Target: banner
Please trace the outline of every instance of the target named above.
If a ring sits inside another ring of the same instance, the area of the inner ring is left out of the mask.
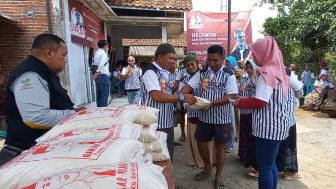
[[[68,2],[69,6],[70,20],[71,42],[87,46],[93,48],[97,49],[98,48],[97,43],[98,40],[100,40],[100,20],[91,12],[75,0],[69,0]]]
[[[225,48],[225,57],[230,56],[230,55],[235,57],[237,61],[246,59],[250,56],[251,52],[249,47],[252,43],[252,29],[250,16],[250,12],[231,13],[231,43],[230,48],[231,50],[228,54],[228,13],[211,13],[191,12],[187,12],[187,28],[188,48],[188,52],[192,52],[196,53],[198,59],[201,64],[204,64],[204,61],[207,56],[207,50],[209,46],[215,45],[219,45]]]

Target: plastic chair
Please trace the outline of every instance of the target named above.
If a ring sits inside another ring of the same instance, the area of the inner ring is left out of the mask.
[[[115,87],[118,87],[118,91],[120,95],[121,93],[121,88],[119,84],[114,84],[114,79],[111,79],[110,86],[110,92],[111,98],[113,98],[115,91]]]
[[[300,107],[303,106],[305,97],[310,93],[313,91],[314,87],[314,83],[311,83],[306,86],[306,91],[307,91],[306,95],[303,95],[300,99]]]

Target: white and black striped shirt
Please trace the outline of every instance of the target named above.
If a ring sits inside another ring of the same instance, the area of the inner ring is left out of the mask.
[[[253,129],[252,134],[257,137],[272,140],[283,140],[288,137],[289,131],[289,114],[290,112],[288,104],[288,98],[286,98],[283,92],[280,82],[277,79],[278,90],[274,89],[268,85],[262,76],[258,74],[255,81],[256,87],[256,93],[255,98],[262,100],[269,103],[265,107],[254,109],[252,115],[252,123]]]
[[[288,99],[289,113],[290,119],[289,123],[291,127],[292,126],[296,123],[295,116],[295,105],[296,97],[295,92],[301,90],[303,85],[302,84],[298,79],[297,75],[292,71],[287,68],[285,68],[286,69],[286,73],[289,77],[290,79],[289,88]]]
[[[188,72],[187,71],[183,78],[181,80],[180,78],[179,91],[190,81],[191,77],[192,78]],[[199,110],[191,110],[187,109],[187,117],[190,118],[198,118],[199,116]],[[200,96],[201,88],[199,87],[195,89],[194,89],[192,94],[195,96],[201,97]]]
[[[156,90],[164,92],[168,94],[171,94],[171,89],[169,89],[170,85],[168,82],[169,82],[169,73],[167,70],[163,70],[156,62],[153,62],[146,70],[141,78],[142,98],[142,105],[153,107],[159,109],[157,124],[159,125],[157,129],[163,129],[172,128],[173,126],[173,103],[166,103],[154,102],[154,101],[149,93],[151,91]]]
[[[194,89],[201,88],[200,97],[207,99],[211,101],[217,100],[222,98],[230,94],[238,94],[237,87],[236,78],[234,74],[229,70],[223,66],[222,66],[220,70],[214,73],[209,66],[208,69],[197,72],[190,80],[188,84]],[[231,113],[229,104],[224,104],[226,105],[212,106],[207,111],[201,110],[199,112],[199,120],[206,123],[217,124],[224,124],[231,123]]]
[[[254,84],[249,76],[247,76],[243,78],[238,82],[238,92],[239,96],[244,97],[253,97],[255,95],[255,91],[256,89],[255,84]],[[247,109],[241,108],[241,113],[246,115],[248,114],[252,114],[253,110],[251,109]]]

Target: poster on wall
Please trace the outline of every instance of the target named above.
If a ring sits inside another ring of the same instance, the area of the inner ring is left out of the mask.
[[[70,21],[71,40],[71,42],[87,46],[93,48],[97,49],[97,41],[100,40],[100,20],[91,12],[80,4],[75,0],[70,0],[68,1],[69,5]]]
[[[204,64],[204,61],[207,56],[207,50],[209,46],[215,45],[219,45],[225,48],[225,57],[230,56],[230,55],[235,57],[237,61],[245,61],[252,54],[249,47],[252,43],[252,32],[251,17],[250,19],[251,12],[247,12],[231,13],[231,41],[230,48],[231,50],[228,54],[228,13],[211,13],[191,12],[187,12],[187,28],[188,48],[188,52],[195,52],[200,63]]]

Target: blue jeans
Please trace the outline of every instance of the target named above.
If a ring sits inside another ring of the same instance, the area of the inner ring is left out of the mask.
[[[109,93],[109,89],[110,79],[108,75],[104,74],[100,74],[95,80],[96,86],[96,99],[97,107],[107,107]]]
[[[275,163],[281,140],[272,140],[264,139],[256,137],[256,159],[259,171],[259,177],[258,179],[259,189],[277,189],[278,177],[278,171]]]
[[[127,91],[128,101],[129,104],[139,104],[139,102],[141,95],[141,90],[136,90],[138,91],[131,91],[133,92]]]

